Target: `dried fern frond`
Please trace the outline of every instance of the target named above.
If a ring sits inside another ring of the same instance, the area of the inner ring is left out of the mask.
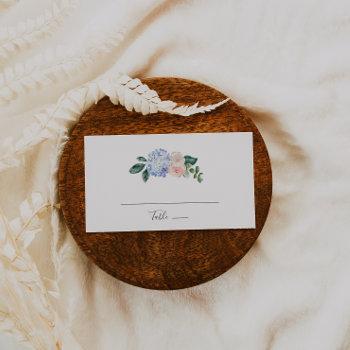
[[[82,62],[76,57],[75,52],[59,45],[53,50],[48,50],[23,63],[19,63],[14,66],[6,68],[0,76],[0,105],[3,105],[17,98],[22,93],[26,93],[32,90],[44,87],[54,83],[63,77],[67,77],[82,68]]]
[[[50,205],[44,202],[39,193],[33,193],[30,199],[23,201],[20,206],[20,216],[9,222],[4,214],[0,212],[0,286],[0,328],[16,336],[18,340],[35,349],[54,349],[58,341],[56,326],[59,322],[56,314],[51,304],[49,291],[28,251],[28,247],[41,228],[40,216]]]
[[[230,99],[226,99],[217,103],[205,106],[199,106],[198,102],[190,106],[186,105],[179,105],[172,101],[162,101],[156,91],[150,89],[147,85],[142,83],[139,79],[133,79],[129,76],[123,75],[115,79],[108,79],[100,81],[99,85],[104,94],[106,94],[114,104],[120,104],[130,111],[134,110],[145,115],[159,112],[165,112],[171,114],[183,116],[189,116],[194,114],[210,112],[227,102]]]
[[[124,36],[124,30],[119,30],[108,35],[97,45],[91,45],[86,50],[82,51],[70,48],[59,46],[52,50],[48,50],[43,53],[24,63],[19,63],[14,66],[6,68],[0,76],[0,105],[6,104],[17,98],[21,93],[25,93],[51,85],[64,78],[68,79],[91,64],[97,59],[109,52],[120,44]]]
[[[3,153],[0,156],[0,172],[13,167],[21,165],[21,156],[43,141],[56,138],[59,133],[67,134],[67,128],[78,119],[81,114],[94,103],[96,103],[103,96],[99,90],[96,83],[91,82],[86,85],[72,90],[61,96],[57,103],[49,106],[42,111],[34,115],[37,121],[32,123],[24,129],[20,138],[15,141],[10,137],[4,140],[1,148]]]
[[[56,133],[56,129],[57,127],[61,128],[58,123],[53,122],[55,121],[48,120],[46,123],[35,122],[31,124],[24,129],[22,133],[22,137],[15,141],[10,137],[4,140],[2,147],[3,153],[0,157],[0,171],[13,167],[20,166],[20,156],[34,147],[34,146],[39,144],[43,141],[53,136],[53,133]]]
[[[78,1],[76,0],[63,0],[59,2],[53,2],[51,9],[46,9],[43,14],[34,19],[28,19],[20,23],[14,27],[9,27],[5,28],[0,31],[0,59],[5,60],[11,55],[31,46],[40,39],[45,37],[51,35],[64,19],[67,16],[76,8]]]

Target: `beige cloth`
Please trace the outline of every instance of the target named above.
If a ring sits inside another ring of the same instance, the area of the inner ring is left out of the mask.
[[[23,20],[41,17],[52,2],[41,0],[15,1],[0,1],[0,26],[16,28],[26,40],[8,46],[2,42],[8,33],[1,37],[2,51],[0,88],[1,140],[10,135],[16,140],[23,138],[22,130],[35,121],[34,116],[41,108],[56,104],[61,95],[105,73],[122,72],[134,77],[175,76],[196,80],[217,88],[249,111],[265,140],[271,157],[273,172],[273,201],[267,222],[259,239],[243,260],[225,274],[208,283],[190,289],[170,292],[144,290],[123,283],[109,276],[87,260],[77,247],[62,222],[57,223],[51,209],[41,215],[42,229],[29,248],[42,276],[58,280],[59,298],[51,303],[63,330],[56,331],[62,347],[69,350],[162,349],[204,350],[221,349],[251,350],[268,349],[308,349],[329,350],[350,348],[350,287],[348,272],[350,260],[349,206],[350,60],[350,3],[346,0],[331,1],[321,0],[251,0],[187,1],[85,0],[76,4],[72,1],[59,2],[59,26],[49,16],[32,36],[16,26]],[[6,216],[11,219],[17,216],[20,203],[34,191],[40,192],[46,200],[55,199],[53,192],[58,137],[53,125],[51,135],[18,156],[19,165],[0,172],[0,204]],[[119,44],[115,41],[117,31],[123,27],[125,35]],[[14,76],[7,69],[17,63],[19,67]],[[37,80],[34,85],[25,78]],[[7,43],[15,42],[11,35]],[[74,122],[64,122],[70,128]]]

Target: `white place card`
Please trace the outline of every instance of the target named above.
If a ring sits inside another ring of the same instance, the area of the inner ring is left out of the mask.
[[[85,173],[86,232],[148,231],[153,230],[237,229],[242,228],[255,228],[254,178],[253,165],[253,136],[251,132],[165,134],[93,136],[84,136]]]

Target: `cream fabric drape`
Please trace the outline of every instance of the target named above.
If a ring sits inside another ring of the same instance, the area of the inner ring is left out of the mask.
[[[0,0],[0,170],[0,202],[3,230],[36,213],[33,231],[22,238],[21,252],[13,252],[6,243],[9,237],[0,234],[0,329],[11,330],[17,339],[36,349],[100,350],[131,349],[227,349],[248,350],[271,349],[308,349],[329,350],[350,348],[350,285],[348,274],[350,259],[349,211],[350,55],[350,3],[345,0],[331,1],[319,0],[230,0],[209,1],[64,0],[54,3],[43,0]],[[225,274],[206,284],[185,290],[166,292],[145,290],[127,285],[111,277],[89,262],[75,244],[63,222],[56,196],[56,172],[62,141],[85,107],[83,89],[101,75],[114,76],[119,72],[140,78],[154,76],[178,76],[203,82],[218,89],[248,110],[264,137],[271,157],[273,172],[273,201],[267,222],[259,239],[242,261]],[[65,103],[60,105],[60,115],[53,114],[50,123],[39,117],[57,107],[60,97],[69,91],[72,97],[65,113]],[[26,239],[32,233],[35,237],[26,248]],[[17,260],[20,253],[25,262]]]

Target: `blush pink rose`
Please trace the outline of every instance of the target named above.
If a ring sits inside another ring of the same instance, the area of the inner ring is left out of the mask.
[[[173,176],[180,177],[184,174],[186,170],[185,167],[184,163],[184,159],[183,155],[179,152],[172,152],[171,155],[171,161],[169,169],[169,174]]]
[[[180,177],[185,173],[185,167],[176,163],[171,163],[169,169],[169,174],[173,176]]]
[[[184,163],[184,159],[183,155],[179,152],[172,152],[171,155],[171,160],[173,163],[177,163],[178,165],[178,163],[182,164]]]

